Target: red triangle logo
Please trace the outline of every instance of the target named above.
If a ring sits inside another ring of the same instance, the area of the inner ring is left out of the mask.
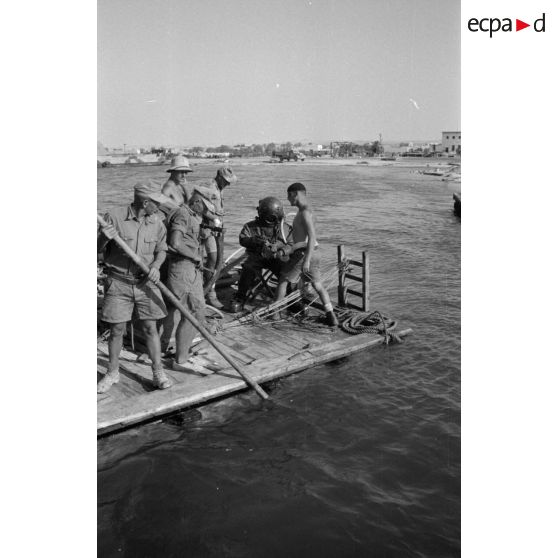
[[[530,26],[530,24],[524,22],[518,19],[516,19],[516,31],[519,31],[526,28]]]

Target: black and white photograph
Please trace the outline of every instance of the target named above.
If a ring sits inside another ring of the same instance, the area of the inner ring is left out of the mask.
[[[552,556],[555,551],[556,451],[555,254],[557,190],[554,185],[556,8],[550,1],[486,0],[55,0],[50,2],[7,3],[2,17],[4,238],[2,285],[4,318],[2,426],[3,556],[167,558],[416,558]],[[462,180],[465,185],[466,217],[461,216]]]
[[[460,3],[456,1],[275,1],[98,0],[98,92],[97,185],[98,233],[97,428],[98,438],[98,554],[103,557],[394,556],[459,556],[460,543],[460,254],[461,222]]]

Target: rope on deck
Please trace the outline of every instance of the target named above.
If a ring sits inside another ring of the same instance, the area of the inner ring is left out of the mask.
[[[307,301],[302,290],[295,290],[280,301],[274,302],[237,319],[228,326],[251,324],[259,327],[271,325],[275,327],[283,323],[290,323],[295,322],[299,325],[314,329],[326,329],[330,331],[330,327],[319,323],[314,317],[306,317],[304,313],[306,305],[310,305],[319,299],[318,295]],[[386,345],[392,342],[402,342],[401,338],[395,333],[397,322],[383,315],[378,311],[363,312],[345,308],[336,307],[336,313],[339,319],[341,329],[348,334],[355,335],[363,333],[383,334]],[[322,283],[327,291],[333,284],[340,269],[346,272],[351,272],[351,267],[345,258],[343,261],[334,265],[322,275]],[[224,317],[221,312],[210,307],[214,314],[213,316],[206,316],[206,323],[210,331],[215,335],[224,329]],[[279,313],[296,304],[303,301],[303,309],[287,317],[276,318]],[[98,342],[108,340],[110,329],[102,329],[96,333]],[[98,293],[102,294],[102,281],[104,277],[102,267],[98,265]]]
[[[308,301],[300,289],[291,293],[280,301],[274,302],[237,319],[228,326],[250,324],[259,327],[271,325],[275,327],[283,323],[295,322],[300,326],[306,326],[313,329],[322,328],[330,330],[330,327],[318,323],[315,318],[304,316],[304,308],[288,317],[277,318],[279,313],[302,301],[304,306],[310,305],[319,299],[319,294]],[[336,307],[335,311],[339,319],[341,329],[348,334],[354,335],[365,333],[384,335],[384,341],[386,345],[392,342],[402,342],[401,338],[395,333],[397,322],[383,315],[379,311],[367,312],[357,311],[352,309]],[[343,261],[334,265],[322,275],[322,283],[327,290],[333,285],[340,269],[346,272],[351,272],[351,266],[345,258]],[[270,318],[274,318],[271,322]]]
[[[255,310],[244,316],[239,317],[235,321],[236,325],[246,324],[250,323],[260,325],[265,320],[269,318],[276,318],[277,314],[296,304],[304,298],[302,290],[295,290],[281,300],[272,303],[261,308]],[[339,265],[336,264],[322,274],[322,284],[326,290],[332,286],[337,276]],[[299,317],[304,311],[303,309],[289,317],[290,321]],[[309,301],[305,301],[305,305],[310,305],[319,299],[319,295],[317,295]],[[284,318],[280,320],[275,319],[274,321],[282,321]]]
[[[384,335],[384,342],[386,345],[393,341],[398,342],[402,342],[402,340],[395,332],[398,322],[382,315],[379,311],[374,311],[370,313],[366,312],[360,312],[349,310],[347,314],[340,319],[340,328],[347,333],[351,334],[370,333]]]

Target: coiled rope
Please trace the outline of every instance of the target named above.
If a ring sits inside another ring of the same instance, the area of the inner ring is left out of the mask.
[[[382,315],[379,311],[374,311],[370,313],[366,312],[361,312],[349,311],[349,316],[341,316],[340,324],[340,328],[347,333],[352,334],[369,333],[380,334],[384,334],[384,341],[386,345],[393,341],[402,343],[402,339],[394,332],[398,322]]]
[[[278,312],[283,311],[302,300],[305,305],[310,305],[319,299],[318,295],[307,301],[303,292],[299,289],[291,293],[281,300],[270,304],[238,318],[234,322],[230,323],[225,327],[234,327],[235,325],[250,324],[260,327],[271,325],[280,328],[282,323],[295,322],[300,326],[307,326],[313,329],[321,327],[314,317],[306,317],[303,309],[291,315],[287,318],[275,319],[271,322],[269,318],[276,317]],[[397,322],[383,315],[379,311],[369,312],[363,312],[345,308],[336,307],[335,311],[339,319],[341,329],[348,334],[354,335],[365,333],[384,335],[384,344],[403,341],[395,332]],[[351,272],[351,266],[345,258],[343,261],[334,265],[326,272],[322,274],[322,282],[326,290],[332,286],[336,279],[339,270],[346,272]],[[322,326],[329,330],[329,326]]]

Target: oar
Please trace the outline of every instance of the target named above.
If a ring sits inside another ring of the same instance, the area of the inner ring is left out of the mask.
[[[268,395],[255,381],[251,379],[247,373],[243,371],[221,346],[215,341],[211,335],[199,321],[183,306],[175,295],[161,282],[153,282],[158,286],[162,293],[180,312],[242,377],[248,385],[252,387],[262,399],[268,399]],[[112,240],[117,243],[120,247],[136,264],[145,274],[149,274],[149,268],[118,234]],[[109,225],[101,216],[97,215],[97,221],[103,228]]]

